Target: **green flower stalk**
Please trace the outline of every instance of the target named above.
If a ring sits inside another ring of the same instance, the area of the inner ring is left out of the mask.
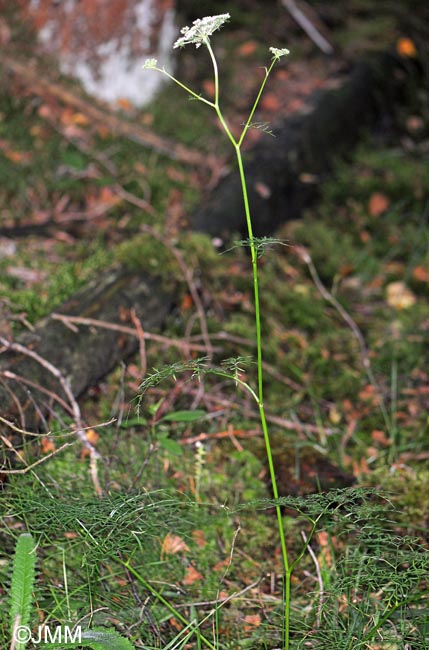
[[[260,298],[258,271],[258,259],[260,255],[260,239],[254,238],[246,180],[241,150],[242,144],[247,133],[252,124],[252,120],[269,76],[275,64],[284,56],[289,54],[289,49],[269,48],[272,58],[269,67],[265,69],[265,74],[251,110],[238,139],[234,137],[222,112],[219,102],[219,76],[217,62],[210,41],[211,35],[230,19],[229,13],[197,19],[191,27],[184,27],[181,31],[182,36],[175,42],[174,48],[193,44],[198,48],[202,45],[206,46],[212,62],[214,77],[214,100],[212,101],[198,94],[174,77],[163,68],[158,67],[158,62],[154,59],[148,59],[143,67],[147,69],[154,69],[166,76],[196,99],[208,105],[215,111],[222,126],[235,151],[240,178],[248,236],[247,243],[250,249],[253,279],[257,357],[257,389],[253,390],[250,386],[246,386],[258,405],[274,499],[280,498],[278,490],[271,447],[264,406],[263,370],[262,365],[262,340]],[[289,646],[290,587],[292,571],[297,562],[290,563],[285,538],[280,505],[276,505],[276,510],[284,573],[284,637],[283,644],[286,650]]]

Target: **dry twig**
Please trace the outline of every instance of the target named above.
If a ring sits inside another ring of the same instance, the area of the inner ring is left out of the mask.
[[[90,455],[90,465],[91,477],[97,494],[100,496],[102,492],[98,477],[97,461],[100,457],[100,455],[93,445],[89,441],[84,430],[80,408],[66,379],[58,368],[32,350],[19,343],[11,342],[0,336],[0,343],[5,349],[17,352],[31,358],[43,367],[56,378],[63,390],[69,402],[76,427],[75,434],[82,444],[88,451]]]
[[[319,584],[319,601],[317,610],[316,627],[319,628],[321,623],[322,610],[324,601],[324,585],[319,562],[315,553],[310,544],[308,544],[307,549],[312,559],[315,566],[318,584]],[[305,544],[307,544],[307,536],[305,531],[301,531],[301,535],[303,539]]]
[[[57,449],[45,455],[41,458],[30,465],[26,465],[26,467],[21,469],[14,469],[10,470],[5,468],[4,467],[0,468],[2,474],[6,475],[19,474],[17,475],[25,474],[33,470],[37,466],[43,463],[47,460],[56,455],[66,448],[71,446],[75,443],[65,443]],[[25,458],[19,451],[14,448],[8,439],[4,436],[0,435],[0,438],[3,442],[17,457],[19,461],[26,464]]]
[[[119,332],[133,336],[138,338],[138,332],[133,328],[101,320],[83,317],[65,315],[57,313],[51,313],[50,318],[63,322],[65,326],[78,333],[78,328],[73,324],[94,327],[98,327]],[[143,335],[144,339],[151,340],[170,346],[189,349],[199,352],[207,352],[206,345],[194,344],[174,339],[164,336],[144,331]],[[221,348],[213,348],[213,351],[221,351]]]
[[[327,39],[316,26],[316,22],[320,23],[320,20],[314,15],[314,11],[308,4],[301,0],[302,9],[295,0],[281,0],[283,5],[315,44],[316,44],[323,53],[330,55],[334,53],[334,49]],[[313,15],[313,19],[311,21],[309,15],[312,11]]]

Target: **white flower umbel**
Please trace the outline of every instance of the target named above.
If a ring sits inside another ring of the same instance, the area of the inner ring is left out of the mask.
[[[269,49],[272,54],[274,59],[278,60],[283,56],[289,55],[290,51],[286,48],[278,49],[280,48],[270,47]]]
[[[226,22],[230,19],[230,13],[223,14],[214,16],[208,16],[194,21],[191,27],[185,27],[181,29],[182,36],[174,43],[174,48],[183,47],[188,44],[194,43],[198,49],[202,43],[207,43],[209,37]]]
[[[156,69],[157,67],[157,59],[154,58],[150,58],[145,61],[143,65],[143,69]]]

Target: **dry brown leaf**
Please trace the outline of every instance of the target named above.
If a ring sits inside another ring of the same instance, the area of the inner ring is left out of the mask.
[[[96,445],[100,437],[99,434],[93,429],[91,428],[86,431],[86,437],[89,443],[93,445]]]
[[[85,126],[89,124],[90,120],[87,116],[80,112],[75,112],[71,117],[72,122],[77,125]]]
[[[387,196],[380,192],[374,192],[371,196],[369,200],[369,204],[368,208],[369,210],[369,214],[373,217],[379,216],[385,212],[389,208],[390,202]]]
[[[215,98],[215,86],[214,82],[210,79],[207,79],[203,81],[202,86],[206,95],[211,98]]]
[[[41,438],[40,443],[42,453],[48,453],[52,452],[56,450],[56,447],[52,439],[46,436],[45,436]]]
[[[197,530],[193,531],[192,536],[197,545],[201,548],[205,547],[207,543],[205,537],[204,531],[202,530]]]
[[[162,555],[176,554],[182,551],[189,551],[189,547],[181,537],[170,533],[167,533],[162,543],[161,550]]]
[[[371,434],[371,437],[374,442],[384,447],[390,446],[392,442],[392,440],[391,439],[387,437],[385,432],[381,430],[373,430]]]
[[[271,92],[267,92],[262,98],[260,103],[261,107],[265,110],[274,112],[279,110],[281,106],[281,103],[277,95]]]
[[[133,105],[128,99],[124,98],[118,98],[116,101],[117,106],[123,110],[126,111],[130,111],[133,109]]]
[[[187,585],[191,585],[195,582],[199,581],[203,579],[203,575],[198,571],[191,565],[187,568],[185,577],[183,581],[183,584]]]
[[[429,267],[425,267],[421,265],[415,267],[412,273],[414,279],[420,282],[424,282],[429,283]]]
[[[218,562],[212,567],[212,570],[218,572],[224,571],[229,565],[230,561],[229,558],[225,558],[225,559]]]
[[[396,49],[399,55],[403,57],[415,58],[417,55],[417,51],[413,41],[407,37],[403,37],[398,39],[396,45]]]
[[[247,632],[248,631],[252,630],[252,628],[261,626],[261,616],[258,614],[251,614],[245,616],[244,619],[245,624],[244,628]]]
[[[248,40],[241,44],[237,49],[237,53],[241,56],[246,57],[250,56],[255,52],[258,47],[258,43],[256,41],[252,40]]]

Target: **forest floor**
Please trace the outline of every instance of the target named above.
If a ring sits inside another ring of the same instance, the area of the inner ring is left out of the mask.
[[[138,111],[123,101],[118,118],[210,158],[210,169],[176,161],[113,132],[109,125],[84,112],[90,101],[49,62],[48,77],[58,93],[37,87],[37,75],[4,74],[0,83],[0,335],[14,338],[50,313],[105,268],[119,264],[160,274],[164,266],[178,279],[177,303],[164,334],[173,345],[148,340],[145,349],[87,392],[79,401],[89,440],[99,452],[97,487],[87,454],[78,441],[58,452],[64,442],[73,442],[73,420],[57,407],[43,430],[18,442],[5,423],[1,430],[5,462],[0,523],[0,609],[6,613],[11,559],[17,535],[28,529],[37,539],[40,571],[36,585],[35,621],[68,622],[90,617],[93,625],[115,627],[138,648],[201,647],[202,638],[180,639],[186,620],[196,620],[217,648],[277,648],[281,644],[282,569],[258,413],[248,395],[218,377],[205,375],[203,383],[184,374],[149,389],[139,402],[145,372],[189,359],[190,343],[204,344],[204,330],[209,330],[214,362],[254,356],[252,286],[248,256],[240,247],[219,255],[207,236],[186,231],[187,218],[233,162],[213,115],[169,85],[153,105]],[[298,220],[286,223],[275,236],[285,243],[266,252],[260,261],[265,373],[265,400],[281,494],[298,498],[283,515],[291,556],[299,556],[316,507],[324,517],[293,577],[292,648],[427,648],[428,618],[429,426],[429,251],[428,92],[420,87],[409,102],[395,108],[395,123],[368,134],[346,161],[340,159],[321,188],[321,200]],[[226,115],[237,130],[252,103],[270,47],[288,29],[293,57],[274,72],[258,110],[257,121],[270,124],[304,109],[311,93],[333,86],[355,60],[372,48],[393,49],[414,61],[414,43],[400,21],[387,10],[376,15],[363,0],[355,0],[346,18],[333,3],[319,3],[334,26],[330,35],[338,50],[334,57],[324,57],[277,6],[278,17],[250,13],[212,38],[221,68]],[[209,97],[214,88],[204,56],[186,48],[180,55],[177,75]],[[349,525],[336,501],[322,500],[329,489],[350,489]],[[32,57],[31,40],[11,21],[10,47]],[[9,644],[8,618],[0,615],[0,638]],[[83,99],[80,109],[64,100],[66,89]],[[242,377],[255,382],[255,366],[243,365]],[[251,131],[247,146],[268,135],[260,129]],[[167,609],[155,593],[161,594],[175,609]],[[381,497],[368,496],[364,489],[373,487]],[[303,246],[308,254],[307,264],[298,253]],[[364,641],[372,624],[378,632]],[[185,264],[176,266],[177,252]]]

